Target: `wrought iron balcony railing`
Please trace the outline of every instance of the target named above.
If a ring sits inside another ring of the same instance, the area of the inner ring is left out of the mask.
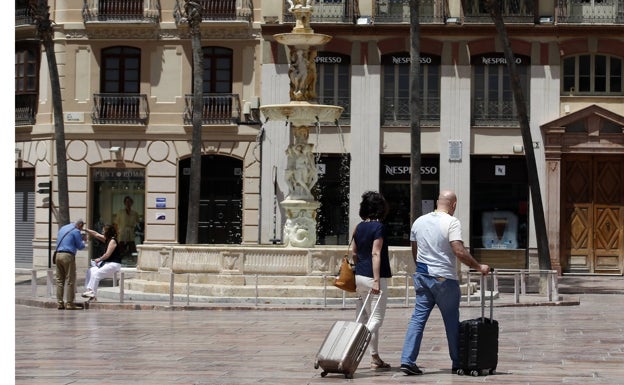
[[[15,8],[15,26],[27,25],[31,25],[34,24],[34,20],[29,9],[26,7]]]
[[[242,21],[251,22],[253,19],[253,5],[252,0],[194,0],[201,6],[202,12],[202,21]],[[176,24],[185,23],[186,19],[184,13],[184,0],[176,0],[174,8],[174,17]]]
[[[158,23],[160,19],[160,0],[84,0],[82,13],[84,22],[111,22],[116,23],[135,22]]]
[[[320,23],[324,22],[339,23],[354,23],[359,15],[359,11],[357,7],[357,0],[319,0],[313,3],[313,12],[311,18],[311,23]],[[289,11],[290,5],[287,1],[284,1],[283,6],[283,19],[284,23],[294,23],[295,19],[292,13]]]
[[[472,126],[496,126],[519,127],[519,123],[517,111],[515,109],[515,101],[487,101],[478,100],[473,102],[472,115]]]
[[[410,0],[375,0],[375,8],[374,23],[410,23]],[[447,0],[421,0],[419,10],[419,21],[423,23],[444,23],[446,16],[445,12]]]
[[[201,115],[203,125],[216,124],[238,124],[241,119],[241,106],[238,94],[217,93],[203,94],[203,99]],[[184,124],[188,125],[192,124],[193,108],[193,95],[188,93],[185,97],[185,107],[183,117]]]
[[[36,120],[37,106],[37,94],[15,94],[15,125],[21,126],[22,125],[31,125],[35,124]]]
[[[94,94],[94,105],[92,113],[92,119],[94,124],[127,124],[146,125],[149,117],[149,109],[146,94],[106,93],[104,94]]]
[[[624,0],[558,0],[556,4],[556,23],[562,23],[603,24],[624,24]]]
[[[499,0],[500,11],[505,22],[510,23],[535,23],[534,5],[534,1],[518,0]],[[481,0],[467,0],[462,2],[464,14],[464,22],[469,23],[493,23],[485,2]]]
[[[411,123],[411,117],[409,109],[409,97],[397,98],[383,98],[382,102],[381,123],[384,126],[409,126]],[[431,126],[439,126],[440,122],[440,101],[439,97],[433,97],[429,98],[421,98],[421,114],[420,121],[422,125]]]

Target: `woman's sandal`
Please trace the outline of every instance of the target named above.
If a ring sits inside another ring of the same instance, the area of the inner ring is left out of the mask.
[[[370,364],[371,369],[376,370],[389,370],[391,369],[391,365],[387,363],[380,359],[376,360],[377,359],[373,359],[373,361],[371,361],[371,366]]]

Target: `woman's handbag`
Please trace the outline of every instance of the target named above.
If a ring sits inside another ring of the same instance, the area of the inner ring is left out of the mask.
[[[334,286],[348,292],[355,292],[356,290],[355,274],[352,267],[350,262],[348,256],[344,256],[340,268],[339,275],[335,278],[334,282]]]
[[[353,235],[348,246],[347,254],[343,258],[338,275],[335,279],[333,285],[345,291],[350,292],[355,292],[356,288],[355,273],[349,257],[351,252],[351,243],[353,240]]]

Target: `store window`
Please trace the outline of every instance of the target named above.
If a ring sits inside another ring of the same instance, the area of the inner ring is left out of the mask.
[[[411,62],[410,53],[385,54],[382,58],[383,73],[381,117],[381,124],[388,126],[407,126],[411,124],[409,105],[410,105],[410,72]],[[439,126],[440,116],[440,57],[426,54],[420,57],[420,106],[421,124]]]
[[[91,216],[91,223],[87,223],[89,228],[101,232],[105,224],[113,224],[117,231],[117,237],[122,254],[122,264],[126,266],[135,266],[137,261],[137,253],[136,246],[143,243],[145,236],[144,214],[145,206],[145,170],[141,168],[93,168],[92,175],[93,206]],[[92,237],[89,247],[90,258],[97,258],[105,252],[105,245]]]
[[[582,94],[599,95],[624,95],[623,77],[624,59],[620,57],[607,55],[591,54],[567,57],[563,59],[563,72],[562,95],[578,95]]]
[[[317,163],[317,167],[319,178],[313,189],[313,193],[316,200],[321,203],[317,213],[317,244],[331,245],[348,244],[350,234],[349,225],[349,196],[350,154],[335,154],[333,155],[321,155]]]
[[[476,258],[482,262],[487,263],[496,268],[526,268],[526,253],[527,243],[529,206],[529,190],[526,166],[524,157],[472,157],[471,162],[471,231],[470,246]]]
[[[472,118],[474,126],[519,126],[518,113],[514,99],[510,76],[507,67],[507,62],[503,54],[495,52],[471,57],[473,75],[472,84]],[[522,55],[515,55],[516,67],[519,76],[519,80],[527,106],[529,106],[529,81],[530,57]]]
[[[317,79],[316,86],[317,102],[320,104],[341,106],[344,109],[339,119],[340,122],[346,124],[350,121],[350,60],[349,56],[332,52],[318,52],[315,61],[317,68]]]
[[[410,246],[409,236],[412,222],[411,217],[411,186],[410,182],[411,168],[411,160],[409,156],[382,156],[380,171],[380,191],[389,203],[390,211],[386,219],[388,241],[390,246]],[[421,167],[420,171],[422,187],[422,214],[433,211],[435,207],[435,202],[439,193],[439,156],[421,156]]]

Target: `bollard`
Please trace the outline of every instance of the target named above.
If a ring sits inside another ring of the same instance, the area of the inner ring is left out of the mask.
[[[53,286],[54,279],[54,275],[52,269],[48,269],[47,272],[47,296],[49,297],[53,297],[55,293],[53,291],[54,284]]]
[[[37,297],[37,273],[35,269],[31,270],[31,285],[32,295],[33,297]]]
[[[120,303],[124,303],[124,280],[125,276],[123,275],[126,274],[122,271],[120,271],[119,289]]]
[[[259,291],[258,284],[259,276],[257,273],[255,276],[255,306],[258,306],[259,304]]]
[[[408,306],[409,304],[409,275],[408,273],[405,277],[405,306]]]
[[[190,275],[191,274],[187,273],[187,283],[186,288],[187,298],[186,305],[189,306],[190,304]]]
[[[520,301],[519,282],[520,276],[519,278],[519,273],[514,273],[514,303],[518,304]]]
[[[172,305],[174,304],[174,274],[172,271],[170,274],[170,283],[169,304]]]

